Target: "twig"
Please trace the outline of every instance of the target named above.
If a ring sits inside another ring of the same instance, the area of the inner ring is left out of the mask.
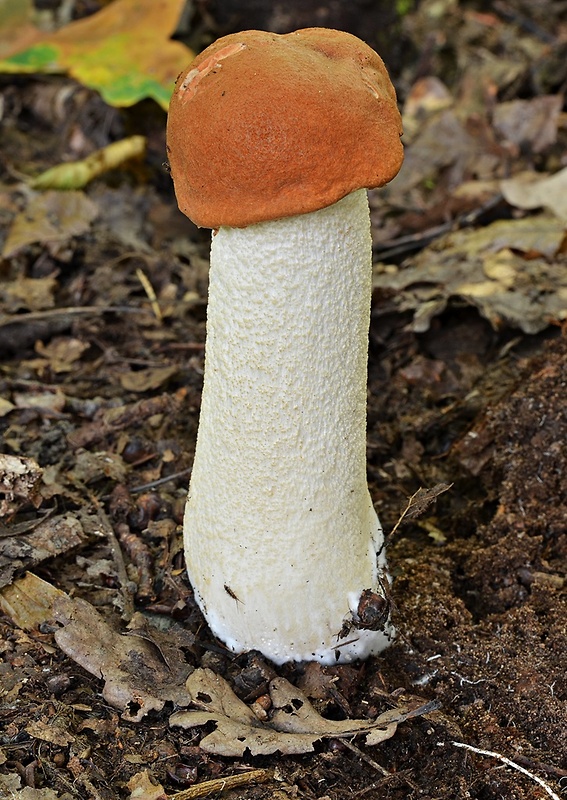
[[[94,507],[101,527],[110,547],[118,579],[123,600],[123,609],[122,618],[129,622],[134,613],[134,604],[133,595],[130,590],[131,582],[128,575],[121,546],[110,521],[105,511],[96,495],[83,483],[76,480],[75,485],[85,493]]]
[[[540,785],[549,795],[554,800],[561,800],[559,796],[547,785],[545,781],[527,770],[515,762],[496,752],[477,748],[467,744],[460,742],[453,741],[452,744],[456,747],[466,749],[478,754],[494,758],[527,776]]]
[[[384,780],[395,779],[407,784],[412,790],[417,791],[418,787],[409,778],[409,777],[401,772],[395,773],[390,772],[356,746],[346,739],[340,738],[341,744],[345,746],[353,752],[357,756],[382,775],[384,779],[355,793],[352,797],[360,797],[367,793],[379,785],[382,785]]]
[[[522,14],[510,5],[500,1],[494,2],[493,7],[497,14],[502,17],[505,21],[516,25],[524,31],[538,38],[542,41],[548,44],[553,44],[557,41],[557,37],[545,30],[528,17]]]
[[[374,248],[375,259],[382,262],[390,258],[403,255],[407,253],[422,249],[430,244],[436,239],[450,232],[471,226],[485,213],[498,206],[503,199],[502,194],[495,194],[479,207],[446,222],[417,233],[404,235],[386,242]]]
[[[124,306],[83,306],[79,307],[66,307],[22,314],[6,315],[0,315],[0,327],[3,327],[14,324],[26,324],[30,322],[68,316],[83,316],[96,315],[104,313],[113,313],[147,314],[148,309]]]
[[[539,761],[535,761],[532,759],[522,755],[517,755],[516,758],[518,762],[525,767],[529,767],[533,769],[536,769],[554,777],[556,780],[563,781],[567,780],[567,770]]]
[[[421,488],[411,495],[404,510],[396,523],[388,535],[390,539],[396,532],[406,517],[414,518],[419,516],[426,511],[429,506],[441,494],[452,488],[453,484],[438,484],[430,489],[425,489]]]
[[[181,471],[155,480],[148,483],[131,488],[130,490],[131,494],[143,492],[179,478],[191,473],[192,468],[188,468]]]
[[[263,783],[273,778],[272,772],[264,769],[253,770],[244,774],[228,776],[227,778],[215,779],[199,783],[187,789],[170,796],[169,800],[193,800],[196,798],[206,797],[216,792],[220,792],[237,787],[246,786],[252,783]]]
[[[340,739],[342,745],[343,745],[349,749],[370,766],[381,774],[386,777],[390,777],[392,773],[387,770],[356,746],[346,739]]]
[[[352,794],[352,798],[359,798],[369,793],[378,789],[384,789],[384,787],[395,783],[400,784],[407,784],[414,792],[418,792],[419,788],[415,783],[411,781],[405,771],[399,771],[394,773],[391,773],[357,791]]]
[[[124,607],[123,608],[122,618],[128,621],[132,618],[134,611],[134,604],[133,595],[130,590],[131,582],[128,576],[122,549],[109,519],[106,513],[95,497],[97,513],[110,547],[117,572],[118,579],[120,584]]]
[[[150,303],[154,315],[159,322],[163,322],[163,317],[156,294],[149,279],[141,268],[136,268],[135,272],[137,277],[145,291]]]

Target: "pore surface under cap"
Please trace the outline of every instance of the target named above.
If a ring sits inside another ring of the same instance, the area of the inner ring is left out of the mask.
[[[382,186],[394,177],[402,163],[401,124],[394,90],[381,58],[363,42],[350,34],[328,29],[310,28],[283,35],[249,30],[223,37],[201,53],[178,79],[170,107],[168,122],[168,152],[179,208],[199,226],[217,228],[222,226],[243,227],[263,221],[307,213],[331,205],[356,189]]]

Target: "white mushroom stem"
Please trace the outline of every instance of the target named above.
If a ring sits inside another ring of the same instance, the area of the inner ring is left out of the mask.
[[[342,624],[355,613],[363,589],[381,590],[379,575],[385,568],[382,531],[370,498],[366,477],[366,401],[368,336],[371,292],[371,234],[366,190],[356,191],[332,206],[312,213],[258,224],[243,229],[221,228],[212,238],[205,373],[199,431],[185,519],[185,548],[189,576],[198,602],[214,634],[236,652],[255,648],[278,664],[290,660],[349,661],[380,652],[392,638],[392,628],[377,631],[353,629],[339,637]]]

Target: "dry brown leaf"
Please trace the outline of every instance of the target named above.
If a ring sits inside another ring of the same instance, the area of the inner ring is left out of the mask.
[[[452,488],[453,484],[440,483],[428,489],[420,488],[409,498],[407,505],[389,534],[390,538],[394,535],[404,520],[418,518],[424,514],[430,506],[439,496]],[[423,524],[439,542],[443,537],[443,533],[431,525]]]
[[[17,407],[10,401],[0,397],[0,418],[8,414]]]
[[[125,390],[135,392],[144,392],[156,389],[161,386],[179,370],[176,366],[165,366],[136,371],[125,372],[120,377],[120,383]]]
[[[30,503],[36,507],[40,504],[39,487],[42,474],[42,470],[34,459],[4,454],[0,454],[0,518],[14,514],[23,504]]]
[[[92,452],[85,450],[79,450],[76,454],[75,464],[68,474],[73,481],[88,485],[102,479],[109,479],[115,482],[124,482],[126,478],[128,469],[127,465],[119,454],[106,451],[96,452]]]
[[[0,798],[9,798],[9,800],[58,800],[61,796],[56,792],[49,788],[36,789],[27,786],[22,789],[20,776],[14,773],[10,773],[5,775],[0,775]]]
[[[553,175],[546,176],[533,172],[524,172],[510,179],[501,181],[501,190],[506,201],[517,208],[526,209],[547,208],[565,224],[567,224],[567,167]]]
[[[133,622],[140,630],[144,628],[144,639],[134,631],[126,636],[110,627],[96,610],[84,600],[74,599],[28,572],[25,577],[0,591],[0,608],[20,627],[30,629],[44,622],[57,622],[62,626],[55,634],[55,641],[65,653],[89,672],[104,681],[102,695],[106,701],[123,712],[123,718],[132,721],[139,721],[151,710],[161,711],[167,701],[185,707],[191,702],[184,685],[191,667],[186,662],[182,647],[190,647],[192,639],[173,630],[163,633],[147,627],[135,616]]]
[[[414,519],[422,515],[439,496],[449,490],[453,484],[440,483],[431,488],[427,489],[421,488],[410,497],[407,508],[405,512],[405,517]]]
[[[433,317],[443,311],[452,295],[470,301],[497,328],[507,324],[529,333],[538,333],[550,324],[567,319],[567,269],[558,257],[565,235],[563,223],[550,213],[542,214],[517,220],[500,220],[478,230],[461,230],[440,238],[401,268],[380,265],[376,268],[374,285],[377,290],[390,290],[392,303],[398,311],[414,310],[413,329],[419,332],[427,330]]]
[[[32,197],[26,208],[15,217],[3,247],[2,258],[9,258],[28,245],[35,243],[61,243],[86,232],[98,214],[98,206],[82,192],[78,191],[65,192],[49,191]],[[50,307],[43,305],[39,308]],[[37,307],[27,306],[32,309]]]
[[[66,404],[67,399],[60,387],[46,387],[39,384],[30,387],[28,391],[14,392],[13,397],[16,407],[21,408],[32,408],[40,410],[55,412],[62,412]]]
[[[3,526],[0,530],[0,586],[7,586],[13,579],[16,574],[35,567],[39,563],[63,554],[78,547],[85,542],[86,538],[81,522],[71,513],[38,521],[30,532],[17,533],[12,535],[11,525]]]
[[[53,276],[42,278],[27,278],[19,275],[16,280],[3,282],[0,286],[0,300],[2,304],[2,311],[6,313],[12,313],[24,310],[31,311],[39,311],[51,308],[55,306],[54,295],[57,288],[57,279]]]
[[[331,668],[324,666],[318,662],[308,662],[305,667],[301,676],[298,680],[298,688],[306,694],[310,699],[323,700],[328,700],[334,696],[336,697],[337,689],[338,677],[336,673],[336,668]]]
[[[32,720],[25,728],[26,732],[32,737],[39,740],[55,744],[61,747],[65,747],[75,741],[76,737],[67,730],[63,718],[59,718],[48,723],[41,720]]]
[[[394,203],[404,207],[407,203],[407,192],[437,175],[440,170],[450,168],[457,176],[466,174],[468,167],[478,161],[483,149],[482,143],[469,134],[453,109],[446,109],[426,119],[425,123],[421,126],[410,147],[406,150],[404,162],[400,171],[388,189],[388,195]]]
[[[558,123],[563,104],[563,95],[555,95],[541,96],[526,100],[514,100],[498,104],[494,110],[493,123],[496,130],[510,142],[518,147],[529,147],[533,153],[540,153],[557,140]]]
[[[189,676],[186,686],[193,705],[199,709],[175,713],[170,719],[170,724],[187,728],[198,727],[211,722],[216,722],[216,729],[201,740],[200,747],[207,752],[225,756],[241,757],[247,749],[253,755],[269,754],[279,751],[286,754],[297,754],[313,751],[315,742],[323,738],[351,737],[360,734],[366,735],[366,745],[375,745],[393,736],[399,723],[418,713],[427,713],[427,708],[411,712],[406,709],[394,709],[383,714],[377,720],[331,720],[323,718],[312,706],[305,694],[281,677],[276,678],[270,682],[269,691],[274,711],[269,722],[262,723],[247,705],[238,698],[224,679],[207,669],[197,669]]]
[[[404,143],[410,141],[421,129],[425,120],[434,114],[449,107],[453,104],[453,98],[449,90],[437,76],[426,76],[417,80],[412,86],[404,104],[403,117]]]
[[[29,571],[25,576],[0,590],[0,608],[21,630],[30,630],[53,618],[52,608],[56,600],[66,596],[64,592],[62,592]]]
[[[46,344],[39,339],[35,346],[35,350],[43,358],[27,364],[35,363],[36,367],[43,365],[48,366],[50,370],[58,374],[72,371],[75,363],[79,360],[85,351],[90,347],[89,343],[73,337],[56,337]]]
[[[55,639],[60,648],[70,657],[92,674],[104,680],[103,695],[106,701],[122,711],[123,718],[132,721],[139,721],[151,710],[160,711],[167,701],[186,706],[189,700],[183,684],[190,669],[181,650],[177,649],[176,658],[170,657],[166,663],[160,650],[148,640],[137,636],[125,636],[111,628],[90,604],[80,599],[72,600],[66,596],[56,602],[53,609],[53,616],[63,627],[56,632]]]
[[[127,786],[131,793],[130,800],[166,800],[166,794],[163,786],[159,783],[155,783],[149,770],[144,770],[131,777],[127,784]]]

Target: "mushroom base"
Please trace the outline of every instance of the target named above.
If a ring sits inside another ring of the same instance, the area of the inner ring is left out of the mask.
[[[388,618],[375,630],[356,627],[358,602],[364,589],[382,593],[381,576],[386,569],[383,534],[369,494],[366,479],[366,386],[371,287],[371,242],[367,192],[361,190],[318,212],[240,228],[221,228],[212,238],[205,373],[199,430],[184,524],[186,562],[195,596],[214,634],[236,653],[255,648],[275,662],[318,660],[324,663],[347,662],[381,652],[393,638],[393,631]]]

